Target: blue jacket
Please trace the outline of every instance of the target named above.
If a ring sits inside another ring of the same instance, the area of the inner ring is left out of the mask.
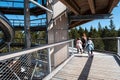
[[[93,40],[88,40],[86,44],[86,50],[89,51],[94,50],[94,45],[92,41]]]

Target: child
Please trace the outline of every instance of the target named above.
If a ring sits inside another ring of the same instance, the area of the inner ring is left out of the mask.
[[[86,48],[88,52],[89,57],[90,56],[93,56],[94,45],[90,37],[89,37],[86,44]]]
[[[83,50],[82,46],[82,42],[80,38],[77,38],[76,45],[77,50],[78,54],[80,51],[82,55]]]

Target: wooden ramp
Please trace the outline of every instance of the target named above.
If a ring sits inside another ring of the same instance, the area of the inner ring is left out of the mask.
[[[119,58],[115,55],[102,54],[95,52],[94,53],[94,57],[92,58],[87,56],[89,55],[85,54],[76,54],[62,69],[57,72],[58,73],[54,75],[51,80],[120,80],[120,58]]]

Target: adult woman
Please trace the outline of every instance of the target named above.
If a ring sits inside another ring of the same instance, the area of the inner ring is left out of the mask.
[[[85,33],[84,32],[81,40],[82,42],[83,52],[85,52],[85,48],[87,40],[87,37]]]

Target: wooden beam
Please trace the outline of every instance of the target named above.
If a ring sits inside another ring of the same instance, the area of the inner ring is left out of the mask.
[[[69,8],[70,8],[71,12],[72,10],[77,16],[79,13],[79,11],[77,9],[79,8],[75,9],[77,8],[72,4],[70,0],[59,0],[64,4]]]
[[[109,10],[108,11],[109,13],[113,11],[112,10],[116,5],[117,7],[117,5],[119,2],[119,0],[110,0],[108,7]]]
[[[77,26],[88,22],[92,20],[82,20],[80,21],[76,21],[78,22],[71,23],[69,29],[70,29]]]
[[[95,14],[96,13],[95,8],[95,1],[93,0],[88,0],[89,6],[92,14]]]
[[[81,15],[69,16],[70,17],[70,21],[74,21],[87,20],[100,19],[111,19],[112,14],[95,14],[91,15]]]
[[[73,5],[78,13],[80,14],[80,8],[78,4],[77,4],[75,0],[70,0],[71,4],[73,4]]]

